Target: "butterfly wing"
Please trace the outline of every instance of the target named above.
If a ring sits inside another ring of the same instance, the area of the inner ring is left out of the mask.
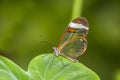
[[[70,58],[71,59],[77,59],[75,58],[81,55],[85,52],[87,45],[87,41],[85,37],[75,37],[77,38],[73,38],[66,42],[61,46],[62,48],[61,53],[66,56]]]
[[[86,37],[86,36],[88,32],[88,28],[89,30],[88,26],[88,22],[85,18],[81,17],[83,18],[77,18],[75,19],[71,22],[69,24],[65,31],[63,33],[61,37],[58,45],[58,50],[59,48],[63,43],[64,45],[64,41],[65,42],[68,40],[72,39],[73,37],[82,36]]]
[[[58,46],[53,48],[55,52],[55,53],[58,57],[59,54],[61,54],[74,61],[76,60],[76,57],[81,56],[79,55],[83,54],[86,49],[87,45],[86,35],[87,35],[89,29],[88,25],[88,21],[84,18],[77,18],[73,20],[69,23],[69,24],[65,31],[63,33],[58,44]]]

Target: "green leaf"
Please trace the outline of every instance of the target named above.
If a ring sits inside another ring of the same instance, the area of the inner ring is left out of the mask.
[[[80,63],[75,63],[61,56],[57,57],[52,54],[45,54],[38,56],[33,59],[30,63],[28,69],[27,73],[18,66],[17,65],[6,58],[1,56],[0,59],[0,80],[100,80],[96,73],[95,73]]]
[[[18,66],[14,63],[6,58],[2,56],[0,56],[0,80],[29,80],[28,74],[24,71]]]

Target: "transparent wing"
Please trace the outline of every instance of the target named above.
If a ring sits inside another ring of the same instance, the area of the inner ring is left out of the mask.
[[[85,30],[77,29],[76,32],[73,33],[68,31],[65,31],[61,37],[58,47],[59,46],[61,45],[68,40],[72,39],[73,37],[82,36],[84,35]]]
[[[61,37],[60,40],[59,45],[61,45],[66,41],[70,39],[74,34],[75,33],[72,33],[65,31]]]
[[[71,21],[68,26],[64,32],[63,33],[61,37],[59,42],[58,47],[62,45],[62,43],[63,45],[65,41],[66,43],[66,41],[71,39],[71,38],[79,36],[84,36],[85,38],[88,32],[88,29],[85,29],[88,28],[88,21],[84,18],[77,18],[73,20],[72,19],[72,23]],[[85,28],[82,27],[84,26]],[[82,26],[81,27],[81,25],[82,25]]]
[[[83,54],[85,51],[87,46],[87,42],[85,38],[83,37],[76,37],[78,38],[73,38],[63,44],[62,47],[61,53],[66,56],[70,58],[74,58],[74,59],[79,56]]]

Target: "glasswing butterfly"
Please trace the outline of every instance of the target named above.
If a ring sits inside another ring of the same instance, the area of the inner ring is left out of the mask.
[[[85,51],[87,46],[87,42],[86,37],[89,29],[88,24],[88,20],[87,22],[86,18],[82,17],[80,18],[76,18],[69,23],[69,24],[63,33],[61,37],[57,47],[53,47],[53,49],[55,53],[56,56],[61,55],[62,55],[71,60],[75,62],[77,62],[77,59],[76,58],[83,54]]]

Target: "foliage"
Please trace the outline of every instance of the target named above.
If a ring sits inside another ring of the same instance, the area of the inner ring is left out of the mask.
[[[71,61],[60,56],[61,57],[56,57],[52,54],[43,54],[45,55],[41,55],[34,58],[30,63],[28,67],[28,71],[25,71],[23,70],[18,66],[14,63],[8,59],[4,57],[0,56],[0,80],[100,80],[98,76],[92,71],[80,63],[74,63]]]
[[[48,46],[48,44],[41,42],[43,41],[52,42],[50,43],[57,44],[62,33],[70,21],[72,14],[72,18],[77,17],[78,14],[73,14],[78,12],[76,12],[72,10],[73,6],[73,0],[0,0],[0,55],[3,55],[7,57],[22,67],[22,68],[27,69],[27,66],[30,60],[41,53],[47,53],[51,50],[51,46]],[[119,74],[113,74],[117,71],[116,70],[120,69],[120,14],[120,0],[81,0],[84,1],[78,0],[82,3],[80,10],[80,16],[86,17],[88,19],[90,28],[89,33],[87,37],[88,43],[87,52],[86,50],[85,54],[78,58],[82,63],[88,67],[96,72],[100,76],[102,80],[112,80],[116,78],[113,78]],[[74,9],[78,9],[78,6],[77,8]],[[82,7],[82,12],[81,10]]]

